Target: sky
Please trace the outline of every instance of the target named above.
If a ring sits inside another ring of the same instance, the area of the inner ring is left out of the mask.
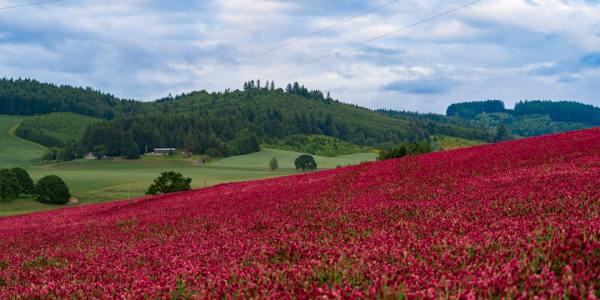
[[[249,79],[274,80],[278,88],[296,80],[310,89],[328,90],[335,99],[367,107],[442,113],[450,103],[473,100],[501,99],[510,107],[517,101],[531,99],[573,100],[600,106],[600,1],[582,0],[485,0],[470,7],[372,42],[364,43],[376,37],[468,3],[473,0],[398,0],[380,9],[258,57],[248,58],[387,3],[392,0],[208,0],[204,1],[176,0],[65,0],[42,5],[0,10],[0,78],[31,78],[51,83],[90,87],[124,98],[146,101],[196,90],[221,91],[225,89],[239,89]],[[24,4],[27,0],[0,0],[0,7]],[[323,56],[327,58],[296,68],[292,67]]]

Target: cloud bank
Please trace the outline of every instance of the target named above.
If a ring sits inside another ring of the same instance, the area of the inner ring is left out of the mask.
[[[0,77],[35,78],[43,81],[93,87],[127,98],[150,100],[173,94],[202,89],[217,90],[240,88],[245,80],[255,79],[328,54],[336,53],[327,59],[263,80],[274,80],[280,87],[291,81],[298,81],[310,87],[328,91],[341,100],[375,108],[389,108],[430,112],[443,112],[448,104],[457,101],[479,99],[505,99],[509,105],[521,99],[569,99],[600,105],[596,90],[600,80],[600,6],[596,1],[573,0],[520,0],[486,1],[460,12],[378,41],[357,47],[361,42],[465,3],[461,1],[423,0],[399,1],[380,10],[266,55],[250,59],[244,59],[389,1],[385,0],[356,1],[214,0],[203,1],[115,0],[58,1],[58,3],[0,11]],[[23,3],[18,1],[7,1],[6,6]],[[336,52],[353,46],[353,51]]]

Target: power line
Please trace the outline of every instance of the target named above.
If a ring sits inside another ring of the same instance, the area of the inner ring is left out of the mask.
[[[278,45],[253,55],[242,58],[233,65],[226,66],[205,74],[205,76],[211,76],[215,74],[233,67],[238,64],[260,57],[264,55],[272,52],[289,46],[311,37],[344,24],[363,16],[370,14],[376,11],[395,3],[400,0],[394,0],[362,12],[358,14],[342,20],[330,25],[309,33],[297,38],[287,42]]]
[[[461,10],[475,5],[485,0],[476,0],[463,5],[443,12],[408,25],[364,41],[356,44],[353,46],[340,50],[309,60],[288,68],[279,71],[260,78],[268,78],[282,74],[299,68],[322,60],[333,56],[340,53],[350,51],[366,45],[377,40],[382,39],[412,28],[434,20]]]
[[[5,10],[23,7],[32,6],[37,6],[39,5],[57,2],[63,1],[61,0],[50,0],[48,1],[42,1],[38,2],[28,3],[17,5],[12,6],[0,7],[0,10]]]

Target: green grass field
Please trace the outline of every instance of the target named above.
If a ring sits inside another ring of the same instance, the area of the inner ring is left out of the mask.
[[[434,150],[439,150],[446,151],[451,150],[468,147],[476,146],[486,143],[481,141],[470,140],[459,138],[440,135],[438,136],[432,136],[432,143],[434,147]]]
[[[38,166],[39,158],[44,153],[44,147],[13,136],[14,129],[27,117],[0,116],[0,169],[18,166],[26,168],[34,180],[50,174],[58,175],[68,184],[74,197],[78,198],[82,204],[87,204],[118,199],[143,196],[146,189],[161,172],[171,170],[177,171],[192,179],[193,188],[199,188],[227,182],[241,181],[287,175],[296,173],[293,162],[300,153],[280,150],[266,149],[254,154],[226,158],[200,166],[195,165],[193,158],[146,158],[134,161],[120,160],[87,161],[83,160]],[[41,204],[26,196],[7,203],[0,203],[0,216],[4,216],[58,208],[61,207]],[[375,159],[376,155],[372,153],[348,155],[330,158],[315,156],[319,169],[333,168]],[[274,172],[268,171],[268,163],[274,155],[278,160],[280,168]]]

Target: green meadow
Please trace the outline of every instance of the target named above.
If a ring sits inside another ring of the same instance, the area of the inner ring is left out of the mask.
[[[154,178],[164,171],[174,170],[192,178],[192,187],[199,188],[229,182],[242,181],[295,174],[294,161],[301,153],[289,151],[266,149],[254,154],[231,157],[213,161],[205,165],[198,164],[194,158],[170,157],[148,157],[137,160],[79,160],[70,162],[39,165],[39,159],[45,150],[43,146],[19,138],[14,135],[15,128],[28,117],[14,116],[0,116],[0,168],[7,168],[19,166],[28,170],[34,181],[46,175],[54,174],[63,178],[70,188],[72,195],[80,200],[81,205],[126,198],[141,197]],[[23,197],[7,203],[0,203],[0,216],[12,215],[59,208],[59,206],[41,204],[28,197]],[[360,153],[335,157],[327,157],[315,156],[319,169],[326,169],[375,160],[376,153]],[[268,164],[272,157],[276,157],[280,168],[272,173],[268,168]]]

